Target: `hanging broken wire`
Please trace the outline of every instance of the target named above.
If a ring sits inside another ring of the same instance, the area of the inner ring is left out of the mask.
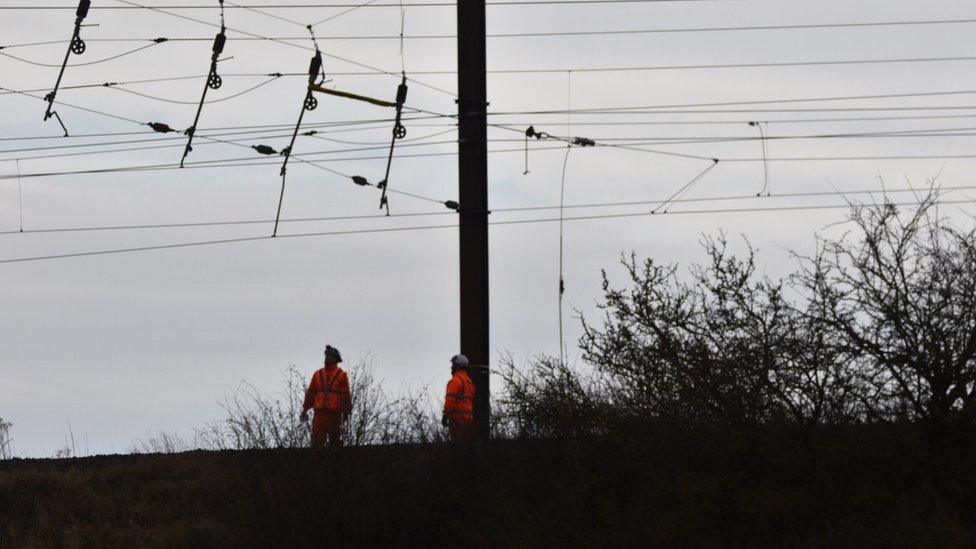
[[[213,89],[219,89],[222,85],[222,79],[217,72],[217,64],[222,53],[226,42],[226,30],[224,18],[224,0],[218,0],[220,8],[220,31],[215,37],[212,49],[212,53],[210,67],[208,75],[193,123],[184,133],[189,136],[180,163],[180,167],[183,167],[186,157],[192,150],[192,144],[197,124],[199,120],[206,98],[208,90]]]
[[[60,71],[53,90],[44,97],[48,104],[44,117],[44,121],[50,119],[52,115],[56,117],[64,132],[64,136],[68,136],[68,131],[58,113],[53,110],[53,105],[69,59],[71,54],[82,55],[86,49],[86,45],[80,36],[80,31],[82,24],[88,13],[91,4],[90,0],[80,0],[76,13],[76,19],[74,25],[73,33],[63,61],[60,67]]]

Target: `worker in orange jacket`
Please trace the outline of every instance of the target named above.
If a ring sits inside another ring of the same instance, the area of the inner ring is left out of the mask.
[[[441,424],[448,428],[449,435],[452,440],[461,441],[473,439],[475,434],[474,411],[475,387],[467,371],[469,360],[465,355],[455,355],[451,360],[451,366],[452,378],[447,385],[444,409]]]
[[[324,367],[316,371],[313,375],[305,396],[302,413],[300,417],[301,421],[308,421],[308,409],[314,409],[311,433],[311,447],[320,448],[327,444],[331,446],[342,446],[341,433],[342,425],[352,410],[352,406],[348,375],[337,365],[343,361],[339,350],[327,344],[324,355]]]

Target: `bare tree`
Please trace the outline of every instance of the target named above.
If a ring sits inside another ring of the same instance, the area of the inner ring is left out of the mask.
[[[741,257],[730,253],[725,235],[702,240],[709,262],[691,267],[688,283],[680,280],[675,265],[662,266],[650,259],[639,262],[634,254],[621,260],[630,278],[629,288],[613,288],[604,272],[603,320],[598,326],[583,320],[584,335],[579,343],[585,359],[607,378],[618,407],[635,418],[673,418],[693,421],[747,423],[783,421],[807,425],[852,415],[852,378],[844,368],[848,357],[822,325],[810,322],[801,306],[785,298],[788,281],[774,280],[757,273],[754,250],[749,246]]]
[[[857,369],[870,393],[863,400],[868,411],[875,419],[896,418],[929,420],[940,424],[956,419],[971,423],[976,419],[976,233],[973,228],[961,231],[939,215],[937,205],[938,193],[931,189],[917,209],[904,212],[887,200],[879,204],[853,207],[849,218],[855,229],[838,240],[823,240],[816,255],[806,260],[798,279],[811,296],[810,311],[858,353]]]
[[[598,374],[591,375],[563,363],[556,357],[540,356],[530,360],[526,368],[518,368],[511,356],[506,356],[500,362],[499,373],[505,389],[493,404],[493,431],[496,435],[516,437],[558,437],[577,436],[604,432],[609,423],[608,416],[612,411],[613,391],[606,379]]]

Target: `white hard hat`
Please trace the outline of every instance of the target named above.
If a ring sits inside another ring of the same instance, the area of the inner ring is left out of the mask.
[[[469,360],[466,356],[462,354],[458,354],[451,358],[451,363],[458,366],[463,367],[467,367],[469,364]]]

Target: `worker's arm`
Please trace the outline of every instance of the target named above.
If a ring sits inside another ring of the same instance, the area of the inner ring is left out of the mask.
[[[446,389],[445,402],[442,417],[441,424],[446,427],[449,425],[449,416],[456,408],[456,397],[454,396],[460,389],[460,384],[453,377],[448,383]]]
[[[444,415],[449,414],[455,411],[457,407],[457,401],[456,396],[462,389],[461,384],[457,379],[453,378],[447,384],[444,409]]]
[[[313,374],[311,381],[305,395],[303,406],[303,413],[305,413],[314,406],[314,400],[315,394],[319,391],[318,382],[318,375]]]
[[[351,413],[352,409],[351,392],[348,377],[344,372],[338,382],[338,389],[340,392],[340,408],[342,413],[347,415]]]

